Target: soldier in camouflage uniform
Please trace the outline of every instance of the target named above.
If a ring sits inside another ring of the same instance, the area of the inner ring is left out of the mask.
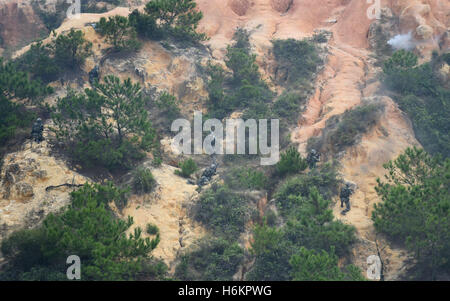
[[[344,215],[350,211],[350,199],[349,199],[352,193],[353,195],[353,191],[350,186],[350,183],[346,183],[345,187],[342,188],[340,192],[341,208],[343,208],[345,202],[346,208],[340,213]]]
[[[38,143],[41,143],[39,142],[43,141],[43,131],[44,127],[41,118],[38,118],[34,124],[33,123],[31,135],[33,140]]]
[[[312,149],[308,155],[307,158],[307,162],[309,166],[310,169],[312,169],[316,167],[317,162],[321,161],[320,160],[320,154],[314,149]]]

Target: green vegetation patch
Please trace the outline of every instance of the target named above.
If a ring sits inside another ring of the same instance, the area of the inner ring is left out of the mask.
[[[319,150],[323,153],[338,153],[355,144],[361,139],[362,135],[366,133],[375,126],[384,111],[384,106],[382,103],[366,102],[340,115],[331,117],[326,123],[326,126],[322,133],[321,137],[308,141],[308,149],[314,149]]]
[[[115,217],[108,204],[122,199],[124,192],[110,184],[104,186],[87,184],[80,189],[71,193],[71,204],[59,214],[51,214],[46,217],[41,226],[28,230],[21,230],[14,233],[1,244],[2,253],[8,261],[7,266],[1,273],[0,278],[11,280],[67,280],[66,273],[66,260],[68,256],[75,254],[80,257],[82,264],[82,280],[132,280],[153,277],[155,271],[164,271],[160,263],[153,264],[150,254],[159,243],[159,235],[155,239],[141,238],[142,231],[137,227],[131,235],[126,234],[133,223],[131,216],[126,220],[122,220]]]
[[[201,241],[196,249],[181,256],[181,263],[176,267],[175,277],[180,280],[187,281],[194,281],[198,280],[207,281],[228,281],[233,280],[233,276],[237,271],[244,258],[244,250],[235,242],[231,242],[221,238],[206,238]]]
[[[441,56],[435,55],[431,62],[418,65],[418,57],[413,53],[402,50],[394,53],[392,57],[386,61],[383,68],[384,74],[383,78],[385,86],[396,94],[392,98],[399,104],[400,108],[408,114],[412,121],[415,133],[417,138],[428,152],[432,154],[440,154],[447,158],[450,155],[450,90],[444,87],[437,75],[437,71],[448,58],[450,54],[445,54]]]
[[[84,94],[80,94],[70,91],[66,97],[58,99],[56,106],[52,108],[52,118],[55,125],[52,129],[58,140],[63,143],[63,147],[74,160],[90,168],[100,166],[112,170],[119,169],[123,171],[129,169],[139,160],[145,156],[144,151],[150,150],[155,144],[156,135],[148,117],[148,113],[145,109],[146,100],[143,96],[140,85],[132,83],[130,79],[122,81],[114,76],[106,76],[103,83],[95,83],[95,89],[86,89]]]
[[[375,205],[372,217],[376,230],[386,234],[393,240],[404,244],[417,260],[417,274],[412,277],[418,279],[428,279],[435,280],[440,272],[448,273],[450,266],[450,178],[450,158],[443,160],[441,156],[432,157],[423,150],[415,148],[409,148],[396,159],[384,165],[387,174],[384,181],[378,179],[375,189],[384,202]]]
[[[249,200],[241,194],[234,192],[228,187],[223,185],[213,184],[211,188],[207,190],[203,193],[193,209],[195,219],[200,222],[218,236],[221,236],[228,239],[237,239],[241,233],[245,230],[245,225],[252,218],[253,211],[249,205]]]

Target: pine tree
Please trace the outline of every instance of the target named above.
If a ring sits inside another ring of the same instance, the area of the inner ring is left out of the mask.
[[[129,18],[117,15],[115,16],[109,17],[107,21],[103,16],[97,24],[97,27],[100,34],[106,37],[106,41],[111,44],[112,44],[115,51],[129,50],[133,51],[137,50],[140,46],[139,42],[136,38],[136,32],[135,28],[131,24]]]
[[[63,67],[67,67],[71,69],[82,66],[84,64],[85,60],[92,52],[92,43],[86,40],[82,31],[78,30],[71,29],[69,33],[65,34],[61,34],[57,36],[50,46],[53,50],[55,59],[58,64]]]
[[[149,259],[150,252],[156,248],[160,240],[159,235],[152,239],[142,237],[142,230],[136,227],[132,233],[126,234],[133,223],[132,217],[122,220],[115,217],[109,206],[111,202],[123,202],[126,192],[109,183],[105,185],[86,185],[71,194],[71,203],[62,214],[51,214],[43,221],[42,226],[29,230],[22,230],[14,233],[6,240],[2,242],[2,252],[9,261],[9,265],[2,277],[13,280],[65,280],[66,258],[70,255],[76,255],[80,257],[82,266],[81,280],[134,280],[144,268],[143,261]]]
[[[359,269],[352,265],[347,266],[342,272],[338,265],[338,257],[334,254],[332,249],[330,253],[323,251],[308,250],[302,246],[299,251],[290,259],[290,263],[293,268],[292,276],[294,281],[363,281],[364,279]]]
[[[159,24],[164,31],[181,39],[192,39],[196,41],[201,41],[207,39],[205,34],[201,34],[196,32],[199,22],[203,17],[203,13],[196,9],[196,4],[194,0],[155,0],[148,3],[145,8],[145,12]]]
[[[139,84],[133,84],[129,78],[123,81],[114,76],[106,76],[103,82],[93,84],[95,89],[86,89],[84,94],[79,94],[69,91],[66,97],[59,99],[53,110],[52,118],[56,127],[52,128],[58,138],[64,142],[66,148],[75,159],[83,164],[93,166],[99,165],[112,169],[116,168],[127,169],[132,167],[133,163],[145,156],[141,150],[149,150],[155,142],[155,133],[148,118],[148,114],[145,108],[146,103]]]
[[[449,269],[450,245],[450,159],[443,160],[439,157],[432,157],[423,150],[416,148],[409,148],[395,160],[383,165],[387,171],[386,182],[382,182],[379,178],[376,190],[383,202],[375,206],[372,216],[376,230],[385,233],[390,237],[405,244],[408,249],[414,254],[418,264],[418,268],[427,279],[435,279],[439,269]]]

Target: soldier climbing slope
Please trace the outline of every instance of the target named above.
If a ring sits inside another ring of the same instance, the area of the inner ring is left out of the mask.
[[[345,202],[346,208],[340,213],[343,215],[350,211],[350,197],[352,193],[353,195],[353,191],[351,187],[350,183],[346,183],[344,187],[342,188],[340,192],[341,208],[343,208]]]
[[[307,158],[307,162],[310,169],[312,169],[316,167],[317,162],[321,161],[320,160],[320,154],[314,149],[312,149],[308,155]]]
[[[97,80],[98,82],[100,75],[99,71],[99,67],[97,64],[89,73],[89,82],[92,86]]]
[[[37,119],[33,125],[32,128],[31,136],[34,141],[38,143],[40,143],[42,140],[43,142],[43,128],[44,130],[43,124],[41,118],[37,118]]]

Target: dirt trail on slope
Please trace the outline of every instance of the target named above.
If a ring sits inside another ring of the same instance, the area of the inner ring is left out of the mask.
[[[352,209],[345,217],[341,215],[340,201],[336,203],[333,209],[335,217],[346,223],[353,225],[357,229],[358,241],[353,251],[353,262],[365,271],[367,267],[367,258],[371,255],[378,255],[378,250],[375,241],[380,245],[382,259],[385,266],[385,280],[397,279],[404,270],[408,255],[404,250],[387,246],[385,241],[381,238],[377,237],[371,218],[373,206],[379,199],[375,191],[376,179],[382,177],[385,172],[382,165],[400,154],[406,148],[413,145],[418,145],[410,124],[392,100],[387,97],[373,97],[375,101],[385,104],[385,112],[378,124],[372,131],[364,136],[359,144],[346,151],[340,162],[342,166],[341,173],[343,178],[357,184],[358,189],[351,199]],[[327,64],[323,72],[318,78],[316,90],[299,122],[299,127],[295,129],[292,136],[293,142],[299,143],[299,150],[305,154],[308,139],[320,135],[328,119],[360,104],[364,97],[371,97],[377,89],[377,83],[366,87],[368,80],[373,80],[374,69],[369,58],[369,53],[364,47],[367,43],[365,33],[368,29],[370,22],[362,25],[363,30],[353,31],[349,23],[353,20],[358,20],[358,12],[353,12],[357,17],[352,17],[352,10],[347,10],[343,13],[344,23],[338,23],[330,28],[334,37],[330,42],[330,52]]]
[[[203,236],[206,231],[199,225],[191,220],[188,216],[188,208],[194,197],[199,194],[195,191],[197,186],[188,184],[185,179],[174,174],[175,168],[171,166],[163,164],[160,168],[153,169],[152,172],[158,184],[155,192],[141,196],[133,196],[129,198],[129,204],[122,212],[123,217],[132,216],[134,220],[134,224],[129,231],[131,234],[135,227],[140,227],[143,231],[143,237],[151,237],[146,232],[146,227],[149,222],[159,227],[161,240],[158,246],[152,253],[154,257],[163,259],[169,266],[171,272],[174,272],[174,261],[179,252],[188,247]]]
[[[377,89],[376,84],[368,85],[373,79],[375,72],[369,57],[367,32],[371,23],[366,14],[369,4],[361,0],[196,0],[204,15],[199,28],[212,38],[206,43],[215,58],[220,59],[224,56],[226,45],[230,44],[235,28],[242,27],[251,31],[252,50],[258,55],[258,62],[263,69],[272,46],[271,39],[302,38],[311,36],[316,29],[326,29],[334,33],[329,45],[330,53],[324,70],[318,78],[316,92],[310,100],[297,128],[292,132],[293,141],[300,144],[300,149],[303,153],[308,139],[321,133],[327,119],[359,104],[364,97],[372,97]],[[355,226],[358,232],[359,241],[353,251],[353,261],[365,271],[367,267],[366,257],[377,253],[374,241],[376,237],[370,217],[373,204],[379,201],[374,189],[376,178],[383,175],[382,163],[394,158],[408,146],[418,144],[407,120],[388,97],[379,97],[374,100],[385,103],[386,110],[379,123],[363,137],[361,143],[348,150],[341,158],[343,178],[355,182],[359,187],[352,199],[353,210],[345,217],[340,216],[338,206],[333,209],[336,217]],[[184,206],[195,193],[192,187],[173,174],[173,168],[165,166],[152,172],[160,185],[155,195],[133,198],[123,214],[134,216],[136,225],[145,229],[147,223],[152,222],[159,226],[161,231],[161,243],[153,253],[170,264],[182,248],[203,235],[204,230],[189,223]],[[426,44],[430,35],[442,35],[449,25],[448,12],[449,1],[433,0],[383,0],[383,6],[388,5],[400,18],[402,32],[417,31],[416,37],[424,42],[423,49],[428,45],[435,46],[436,42]],[[148,73],[143,82],[167,82],[165,72],[158,72],[159,67],[168,65],[163,54],[155,56],[155,49],[148,42],[139,55],[140,61],[132,66],[141,68]],[[102,16],[127,15],[131,9],[122,7],[103,14],[82,14],[80,19],[66,20],[56,32],[60,33],[73,28],[84,28],[88,39],[95,39],[95,31],[84,24],[98,21]],[[395,279],[401,274],[407,255],[403,250],[388,247],[381,254],[387,266],[386,279]],[[189,65],[177,59],[173,64],[174,74],[189,74]],[[100,46],[104,46],[101,41],[93,42],[96,55],[100,55]],[[19,185],[24,194],[28,194],[26,185]],[[93,62],[88,61],[86,69],[93,68]],[[16,56],[27,51],[26,47],[17,52]],[[133,68],[125,68],[129,72],[135,72]]]
[[[306,109],[299,122],[299,127],[294,132],[293,141],[300,144],[300,150],[304,153],[306,149],[306,145],[309,138],[319,135],[321,131],[325,126],[327,120],[331,117],[342,113],[360,103],[361,99],[361,88],[364,84],[365,78],[365,67],[366,63],[363,59],[356,57],[336,46],[332,46],[330,52],[327,64],[324,71],[320,76],[317,82],[317,87],[314,96],[310,99]]]
[[[346,223],[353,224],[357,228],[358,242],[353,251],[353,262],[365,271],[367,267],[367,256],[378,254],[375,239],[383,249],[380,253],[385,265],[385,280],[397,279],[404,270],[407,255],[404,250],[387,247],[385,242],[375,234],[371,219],[371,213],[374,203],[379,201],[375,191],[376,179],[384,174],[383,163],[394,158],[409,146],[418,145],[410,125],[406,118],[391,99],[387,97],[375,96],[379,84],[376,78],[377,71],[370,56],[368,36],[369,27],[374,20],[368,18],[367,11],[370,5],[366,1],[354,0],[341,1],[275,0],[248,1],[242,0],[216,1],[212,0],[199,0],[199,6],[205,16],[199,27],[212,38],[207,43],[216,59],[223,59],[226,45],[230,43],[235,29],[241,27],[249,30],[253,51],[258,54],[258,63],[264,70],[268,63],[266,59],[271,48],[271,39],[295,38],[300,39],[312,35],[315,30],[325,29],[332,32],[333,36],[329,43],[329,53],[324,71],[317,78],[316,91],[309,101],[296,129],[291,133],[292,141],[299,144],[300,151],[304,154],[308,139],[320,135],[328,119],[360,104],[365,97],[375,97],[371,100],[385,104],[385,111],[379,122],[372,131],[364,136],[359,144],[340,156],[342,178],[355,182],[360,187],[352,199],[353,210],[345,217],[341,216],[339,205],[333,209],[336,217]],[[409,24],[407,30],[415,30],[417,26],[431,24],[435,33],[439,34],[443,31],[434,16],[442,21],[442,13],[429,13],[431,9],[444,6],[440,0],[420,1],[384,0],[381,7],[388,7],[400,16],[400,23]]]
[[[408,254],[402,249],[388,245],[383,238],[377,237],[371,218],[374,205],[380,201],[374,188],[377,184],[375,179],[384,177],[385,171],[382,165],[400,154],[408,147],[419,144],[416,140],[411,126],[400,111],[395,103],[389,97],[373,97],[378,101],[385,104],[385,112],[378,124],[367,134],[363,138],[359,144],[349,149],[341,160],[342,167],[341,172],[344,179],[354,182],[358,187],[351,199],[352,210],[345,216],[340,215],[340,202],[336,202],[333,211],[335,216],[344,222],[354,225],[357,229],[360,240],[355,247],[353,255],[355,263],[363,267],[368,256],[377,254],[374,245],[375,239],[384,249],[381,256],[385,263],[385,274],[386,280],[393,280],[398,278],[405,267],[409,258]]]

